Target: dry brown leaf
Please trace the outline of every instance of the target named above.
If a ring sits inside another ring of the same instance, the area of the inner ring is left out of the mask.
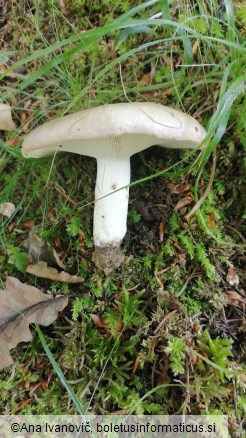
[[[230,267],[227,272],[226,279],[227,282],[232,286],[238,286],[239,282],[239,277],[234,268],[235,267]]]
[[[190,191],[187,195],[187,196],[184,197],[180,200],[179,200],[174,209],[174,211],[176,211],[186,206],[191,204],[194,200],[194,197],[192,193]]]
[[[143,86],[148,85],[151,83],[151,73],[149,73],[144,75],[143,75],[140,80],[139,83],[139,84]]]
[[[14,222],[13,222],[9,225],[8,230],[11,234],[16,224],[15,220]]]
[[[104,315],[90,314],[92,320],[96,326],[102,329],[106,330],[110,332],[110,327],[105,320],[103,316]],[[123,320],[119,319],[115,327],[115,334],[120,334],[120,333],[122,329],[122,321]]]
[[[169,183],[168,186],[169,190],[174,194],[180,194],[186,192],[190,189],[191,185],[186,181],[181,182],[183,183],[177,184]]]
[[[13,146],[20,145],[23,141],[23,136],[19,135],[16,136],[12,138],[9,138],[6,143],[6,145],[8,148],[12,148]]]
[[[236,291],[228,290],[229,291],[225,291],[225,292],[227,296],[227,300],[229,305],[237,307],[244,307],[246,304],[246,298],[244,298],[238,293]]]
[[[68,297],[61,296],[53,297],[45,294],[36,288],[23,283],[13,277],[6,277],[6,290],[0,290],[0,300],[1,304],[0,309],[0,369],[13,364],[13,360],[10,354],[10,350],[14,348],[19,342],[28,342],[33,338],[28,324],[35,323],[47,326],[51,324],[57,317],[59,312],[68,304]]]
[[[39,238],[37,230],[31,228],[28,238],[23,242],[23,246],[29,251],[29,258],[32,264],[33,264],[39,261],[43,261],[52,266],[58,266],[62,269],[66,269],[64,264],[53,247],[43,240]]]
[[[29,230],[35,227],[33,226],[35,225],[33,220],[29,220],[29,221],[21,223],[19,226],[20,228],[25,230]]]
[[[163,54],[161,57],[162,59],[170,69],[171,70],[173,70],[173,65],[172,58],[170,56]]]
[[[46,262],[40,261],[39,262],[33,265],[29,265],[26,270],[26,272],[41,278],[44,278],[52,280],[61,282],[74,284],[77,283],[81,283],[85,280],[84,279],[80,277],[75,275],[71,275],[64,271],[60,272],[57,271],[57,269],[48,266]]]
[[[0,130],[11,131],[15,131],[16,129],[15,123],[13,122],[11,114],[11,107],[7,104],[0,104]]]
[[[104,329],[108,329],[108,325],[105,322],[102,316],[103,315],[91,314],[90,315],[90,316],[95,325],[100,328]]]
[[[9,219],[12,216],[16,209],[14,204],[10,202],[5,202],[0,205],[0,215],[7,216]]]

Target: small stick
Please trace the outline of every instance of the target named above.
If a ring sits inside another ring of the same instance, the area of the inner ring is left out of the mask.
[[[164,316],[164,317],[160,323],[159,324],[154,331],[154,335],[156,335],[156,334],[168,319],[169,319],[178,312],[176,311],[178,310],[173,310],[173,311]]]

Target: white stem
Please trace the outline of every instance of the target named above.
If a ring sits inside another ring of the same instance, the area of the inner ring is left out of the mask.
[[[115,246],[119,246],[126,232],[126,227],[128,207],[129,191],[129,187],[125,187],[130,184],[130,158],[119,158],[115,159],[107,158],[99,158],[97,161],[97,178],[95,192],[94,224],[93,229],[94,243],[96,247]],[[123,187],[124,187],[122,190],[117,190]]]

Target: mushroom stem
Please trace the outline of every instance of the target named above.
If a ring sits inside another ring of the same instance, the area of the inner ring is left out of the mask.
[[[93,229],[94,241],[95,247],[115,246],[119,246],[126,232],[126,227],[128,207],[130,176],[130,158],[97,158],[97,178],[95,192],[94,222]]]

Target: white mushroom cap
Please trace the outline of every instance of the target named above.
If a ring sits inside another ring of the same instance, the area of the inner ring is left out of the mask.
[[[202,126],[192,117],[177,110],[153,103],[120,103],[96,107],[52,120],[38,127],[27,136],[23,143],[22,152],[24,156],[37,158],[53,154],[56,150],[72,152],[93,157],[120,156],[128,157],[153,145],[175,148],[194,148],[202,141],[206,134]]]
[[[25,157],[37,158],[54,154],[55,152],[66,151],[97,158],[97,179],[95,193],[94,226],[93,234],[95,246],[99,248],[109,247],[118,247],[126,232],[126,222],[127,218],[130,176],[130,156],[153,145],[157,145],[172,148],[195,148],[200,144],[206,135],[206,131],[194,118],[177,110],[153,103],[121,103],[97,107],[62,117],[48,122],[38,127],[27,136],[23,144],[22,152]]]
[[[0,103],[0,130],[11,131],[15,131],[16,129],[16,127],[11,115],[11,108],[8,104],[4,104]]]

